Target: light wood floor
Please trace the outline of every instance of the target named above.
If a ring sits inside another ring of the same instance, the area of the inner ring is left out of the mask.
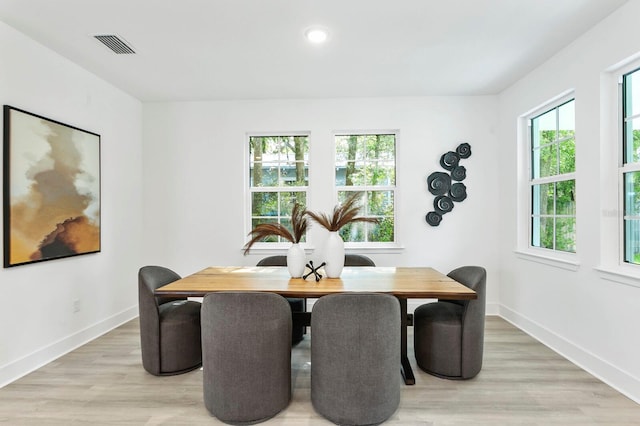
[[[475,379],[467,381],[448,381],[431,376],[416,368],[411,345],[409,350],[416,377],[416,386],[402,386],[400,408],[386,424],[397,425],[640,425],[640,406],[582,370],[498,317],[487,317],[484,368]],[[222,424],[209,415],[202,402],[202,372],[198,370],[183,375],[167,377],[154,377],[143,370],[140,359],[138,321],[134,320],[51,363],[0,390],[0,423],[12,425],[211,425]],[[315,413],[310,402],[309,334],[304,341],[293,349],[293,400],[287,409],[264,425],[323,425],[331,424]]]

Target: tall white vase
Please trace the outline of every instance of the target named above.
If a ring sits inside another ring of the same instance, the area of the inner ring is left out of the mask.
[[[326,264],[324,268],[328,278],[339,278],[344,266],[345,253],[344,242],[338,232],[330,232],[325,247],[325,256],[324,260]]]
[[[305,269],[306,260],[306,256],[303,248],[297,243],[290,245],[287,254],[287,266],[291,277],[296,278],[302,277]]]

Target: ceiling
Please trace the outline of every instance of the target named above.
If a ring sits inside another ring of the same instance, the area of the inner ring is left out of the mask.
[[[625,0],[194,0],[0,0],[0,20],[142,101],[408,96],[443,95],[482,95],[498,93],[533,69],[623,4]],[[94,34],[117,34],[128,42],[137,53],[133,55],[117,55],[95,39]],[[313,25],[325,26],[330,32],[328,43],[313,46],[304,39],[304,30]]]

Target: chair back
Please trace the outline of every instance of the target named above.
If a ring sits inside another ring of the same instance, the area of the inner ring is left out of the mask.
[[[400,398],[400,347],[401,341],[400,304],[394,296],[383,294],[359,293],[354,294],[344,293],[320,297],[314,305],[312,317],[311,372],[311,398],[315,410],[336,424],[378,424],[384,421],[396,411]]]
[[[177,280],[181,278],[178,274],[167,268],[159,266],[145,266],[139,269],[138,278],[139,322],[141,343],[141,348],[143,356],[143,364],[148,371],[153,372],[160,372],[161,368],[160,363],[160,354],[158,349],[160,346],[160,318],[159,305],[176,299],[175,298],[157,297],[154,294],[155,289]]]
[[[160,305],[172,301],[184,299],[184,298],[177,297],[155,296],[154,292],[157,288],[178,280],[182,277],[172,270],[161,266],[145,266],[140,268],[138,276],[139,280],[139,303],[148,302],[152,301],[155,304]]]
[[[283,297],[272,293],[248,292],[217,292],[208,294],[203,301],[201,320],[202,324],[203,386],[205,405],[209,412],[225,423],[234,424],[252,424],[274,416],[288,405],[291,397],[291,343],[292,323],[290,307]]]
[[[462,369],[462,377],[472,377],[480,371],[482,364],[482,358],[484,338],[484,329],[486,305],[486,272],[485,268],[478,266],[463,266],[452,271],[447,275],[451,278],[474,290],[477,294],[477,299],[461,301],[456,302],[463,305],[464,309],[462,323]]]
[[[376,266],[372,259],[368,257],[363,255],[351,254],[345,254],[345,261],[344,266]]]
[[[376,266],[372,259],[366,256],[354,254],[346,254],[344,266]],[[287,266],[286,256],[282,255],[275,255],[273,256],[269,256],[262,259],[257,263],[257,266]]]
[[[269,256],[262,259],[257,263],[257,266],[287,266],[287,259],[285,255],[276,255],[272,256]]]

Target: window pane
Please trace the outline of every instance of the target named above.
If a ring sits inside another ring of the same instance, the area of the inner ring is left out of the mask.
[[[624,81],[625,102],[624,107],[625,112],[624,117],[629,117],[640,114],[640,69],[634,72],[625,76]]]
[[[395,135],[366,135],[366,157],[368,160],[385,159],[395,159]]]
[[[624,189],[625,191],[624,216],[640,216],[640,172],[624,173]]]
[[[264,143],[264,147],[265,145],[264,152],[265,158],[271,160],[275,160],[280,158],[279,154],[281,151],[283,144],[283,138],[278,136],[272,137],[263,137]]]
[[[336,160],[342,162],[347,161],[364,160],[364,139],[362,136],[354,135],[338,135],[335,137],[336,145]]]
[[[250,181],[252,187],[269,187],[278,186],[278,168],[277,163],[255,163],[251,165],[250,174]]]
[[[365,184],[365,178],[364,180],[365,170],[365,162],[353,162],[349,161],[341,167],[336,167],[336,182],[342,182],[342,186],[360,186]]]
[[[575,207],[575,180],[569,180],[567,181],[561,181],[556,183],[556,215],[568,215],[575,216],[576,212]]]
[[[351,223],[346,225],[340,229],[339,233],[345,242],[364,242],[366,233],[365,223],[359,222]]]
[[[278,210],[278,193],[274,192],[256,192],[252,194],[252,216],[277,216]]]
[[[338,194],[338,203],[342,203],[350,197],[355,192],[359,192],[357,191],[339,191]],[[356,204],[362,206],[364,206],[364,193],[362,193],[362,198],[360,198]],[[363,212],[362,208],[361,210],[361,214]]]
[[[280,221],[281,224],[293,234],[293,230],[290,218],[282,218]],[[278,237],[278,241],[281,242],[288,242],[288,240],[284,238],[280,237]],[[302,236],[301,241],[301,242],[305,242],[306,240],[306,234]]]
[[[532,147],[535,148],[542,146],[546,144],[552,143],[557,140],[556,133],[556,109],[554,109],[533,119],[532,120]]]
[[[573,100],[562,105],[558,109],[558,122],[559,129],[558,139],[575,138],[575,102]]]
[[[250,161],[254,162],[262,161],[262,156],[263,148],[262,139],[264,138],[258,137],[250,137]]]
[[[575,143],[574,139],[570,139],[563,142],[559,144],[559,174],[570,173],[575,172]]]
[[[308,136],[288,136],[280,138],[279,152],[280,152],[280,161],[303,161],[308,160]]]
[[[376,242],[394,242],[394,220],[393,216],[389,216],[381,219],[380,224],[367,224],[369,229],[368,236],[369,241]]]
[[[558,170],[557,165],[557,144],[553,144],[541,148],[540,153],[540,164],[539,162],[540,177],[546,177],[556,175]]]
[[[640,264],[640,220],[624,220],[625,244],[625,262]]]
[[[624,124],[624,133],[625,155],[625,163],[636,162],[640,162],[640,117],[635,119],[626,121]]]
[[[533,222],[534,230],[533,234],[535,238],[532,241],[532,245],[537,247],[553,249],[553,227],[554,223],[553,218],[541,217],[543,218],[534,218]]]
[[[280,216],[291,216],[294,204],[297,202],[303,206],[306,206],[306,192],[280,192]]]
[[[553,204],[554,200],[554,186],[553,182],[548,184],[532,185],[532,215],[554,215],[554,208]]]
[[[575,218],[556,218],[556,250],[564,251],[569,252],[575,252]]]
[[[336,163],[335,170],[335,182],[336,186],[345,186],[346,184],[346,163],[344,163],[340,164]]]
[[[267,223],[276,223],[278,222],[274,219],[263,219],[265,218],[255,219],[256,218],[252,219],[252,229],[254,229],[258,224]],[[270,236],[261,241],[266,242],[277,242],[278,238],[275,236]]]
[[[371,216],[393,216],[394,206],[394,195],[393,191],[371,191],[367,193],[367,206],[366,211],[362,213]]]
[[[280,172],[281,186],[308,186],[308,167],[305,163],[301,162],[287,162],[280,167]]]
[[[394,162],[384,161],[372,161],[366,169],[366,184],[371,186],[382,185],[395,185],[395,166]]]

